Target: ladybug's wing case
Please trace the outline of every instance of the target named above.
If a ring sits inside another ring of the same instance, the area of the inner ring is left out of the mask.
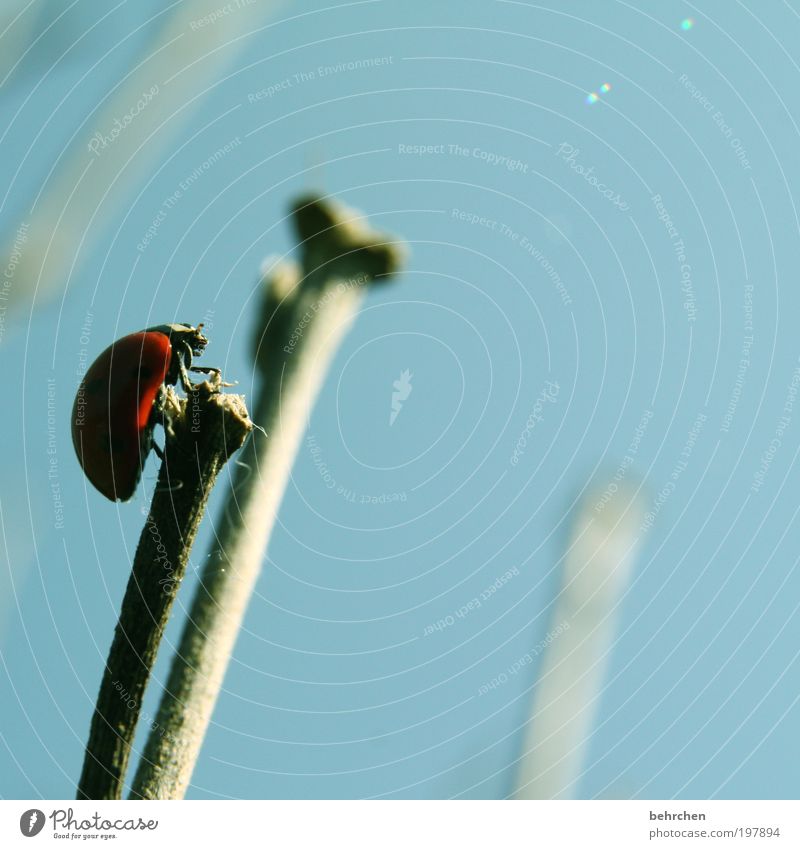
[[[152,411],[170,367],[173,349],[168,336],[158,332],[139,332],[123,337],[99,355],[87,372],[76,397],[72,419],[72,436],[79,462],[92,484],[109,499],[125,501],[132,497],[138,483],[143,465],[152,446]]]

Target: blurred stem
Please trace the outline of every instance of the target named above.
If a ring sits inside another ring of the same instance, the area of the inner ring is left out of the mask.
[[[285,262],[269,274],[256,336],[255,362],[262,379],[253,421],[266,432],[253,431],[230,489],[215,545],[209,555],[172,667],[157,716],[156,729],[150,733],[133,785],[132,798],[175,799],[185,795],[261,565],[278,510],[307,421],[331,361],[354,318],[367,286],[394,273],[402,260],[399,248],[358,221],[351,210],[321,199],[305,197],[296,203],[292,214],[301,245],[303,271]]]
[[[616,633],[616,623],[622,598],[628,589],[640,542],[640,525],[644,516],[643,501],[628,482],[619,484],[617,491],[609,500],[604,500],[602,492],[591,490],[577,511],[565,557],[563,585],[556,602],[543,656],[517,770],[513,795],[517,799],[574,799],[583,770]]]
[[[179,585],[185,574],[189,556],[210,493],[217,476],[230,455],[242,446],[252,426],[241,396],[221,394],[208,383],[201,383],[191,392],[191,401],[170,394],[172,432],[166,442],[166,451],[148,516],[141,534],[96,703],[76,798],[81,799],[121,799],[122,787],[146,687]]]

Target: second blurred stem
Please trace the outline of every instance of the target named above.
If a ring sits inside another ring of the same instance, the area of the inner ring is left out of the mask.
[[[578,508],[565,558],[563,585],[556,604],[526,729],[513,795],[518,799],[575,799],[579,779],[586,767],[586,759],[615,637],[619,606],[628,587],[639,544],[638,528],[643,517],[642,500],[631,487],[621,485],[608,501],[598,492],[590,493]]]

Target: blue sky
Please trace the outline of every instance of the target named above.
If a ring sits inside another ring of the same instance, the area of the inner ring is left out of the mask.
[[[593,481],[603,488],[626,455],[642,416],[652,413],[628,473],[654,512],[627,590],[578,795],[653,798],[796,798],[798,791],[798,492],[795,467],[800,441],[799,373],[797,151],[798,13],[786,4],[563,2],[546,5],[510,2],[258,3],[224,12],[225,26],[249,21],[200,98],[147,140],[98,203],[84,242],[68,244],[53,282],[15,273],[0,345],[7,395],[0,426],[6,454],[0,489],[0,733],[0,796],[61,798],[73,795],[97,687],[146,505],[145,495],[116,506],[88,488],[71,450],[69,420],[80,364],[125,332],[170,321],[207,322],[211,342],[204,356],[252,398],[251,321],[259,267],[266,256],[294,250],[285,211],[295,194],[312,189],[335,195],[410,243],[408,265],[393,283],[370,293],[319,397],[190,791],[189,797],[501,797],[509,794],[537,665],[486,696],[477,691],[547,634],[574,502]],[[36,12],[31,33],[41,35],[0,89],[4,114],[13,116],[0,140],[4,176],[0,231],[11,245],[72,154],[89,168],[91,138],[112,133],[95,108],[150,52],[162,19],[150,1],[103,10],[85,2]],[[216,492],[167,636],[173,642],[212,534]],[[453,627],[424,633],[513,568],[520,574]],[[559,383],[516,465],[509,461],[546,381]],[[393,383],[407,369],[413,388],[391,425]],[[86,210],[77,206],[53,230],[53,239]],[[110,156],[123,145],[125,129],[99,153]],[[162,681],[170,651],[164,650],[154,677]],[[337,483],[333,489],[320,473],[319,455]],[[152,490],[157,467],[150,463],[143,483]],[[167,98],[170,82],[149,80]]]

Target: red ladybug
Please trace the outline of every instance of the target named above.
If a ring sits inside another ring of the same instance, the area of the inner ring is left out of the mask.
[[[217,373],[216,369],[192,367],[192,356],[199,356],[209,341],[201,332],[202,325],[171,324],[152,327],[120,338],[100,354],[90,367],[78,389],[72,413],[72,437],[78,460],[91,483],[108,499],[126,501],[134,495],[144,463],[152,448],[160,452],[153,439],[154,427],[163,408],[166,385],[176,385],[179,379],[187,392],[191,387],[187,370]]]

